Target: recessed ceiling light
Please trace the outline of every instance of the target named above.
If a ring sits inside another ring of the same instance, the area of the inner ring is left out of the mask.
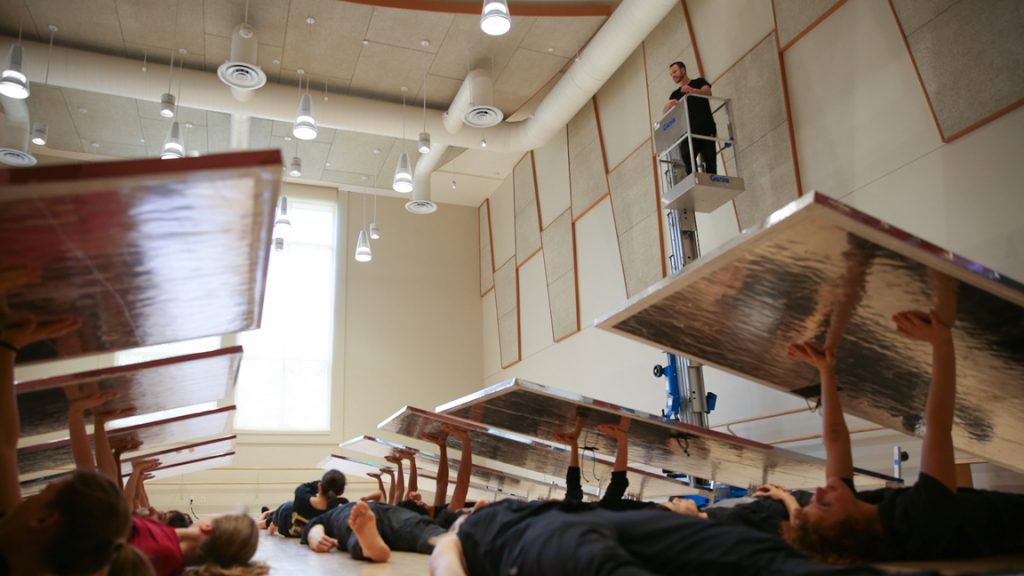
[[[100,147],[100,143],[94,141],[90,143],[90,147],[95,148],[93,149],[98,148]]]
[[[184,55],[188,53],[187,49],[183,48],[179,48],[179,54]]]
[[[280,59],[273,59],[272,62],[272,64],[276,65],[280,65],[281,63]]]
[[[145,138],[140,138],[140,143],[144,143],[146,142]]]
[[[420,41],[420,46],[424,48],[425,48],[429,47],[431,43],[428,39],[424,39]]]
[[[290,136],[285,136],[284,139],[286,142],[290,142],[292,139],[292,137]]]
[[[378,155],[382,152],[380,148],[375,148],[372,150],[373,154]]]
[[[325,165],[326,167],[330,167],[332,166],[331,162],[326,162]]]
[[[364,175],[362,175],[361,178],[362,181],[366,181],[370,178],[368,176]]]
[[[362,42],[363,45],[365,46],[369,44],[370,43],[369,40],[365,39],[363,39]]]
[[[310,25],[312,25],[316,23],[316,19],[314,17],[310,16],[305,19],[305,22]]]
[[[200,156],[200,151],[198,150],[192,150],[189,152],[189,156],[192,157],[196,157]]]
[[[552,47],[548,47],[547,50],[548,53],[552,53],[554,52],[554,48]]]
[[[193,123],[191,122],[185,122],[184,126],[186,127],[184,128],[190,129],[194,127]]]
[[[84,107],[79,107],[78,110],[79,113],[86,113],[89,111]]]

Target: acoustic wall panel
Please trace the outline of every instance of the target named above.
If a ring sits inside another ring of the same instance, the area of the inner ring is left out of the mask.
[[[516,260],[519,265],[541,248],[541,242],[536,191],[532,155],[528,152],[513,170],[515,221]]]
[[[568,140],[571,194],[573,219],[577,219],[607,193],[606,171],[593,102],[588,102],[568,124]]]
[[[551,317],[547,284],[543,258],[539,257],[532,259],[518,269],[519,280],[520,310],[521,352],[522,358],[527,358],[533,354],[549,346],[553,342]]]
[[[772,19],[770,0],[734,0],[727,2],[715,0],[686,0],[696,44],[701,55],[704,68],[704,76],[712,82],[721,75],[747,52],[771,32],[774,26]]]
[[[944,10],[933,7],[938,13],[921,25],[916,27],[915,11],[921,3],[895,0],[893,4],[901,21],[910,20],[904,29],[910,49],[944,137],[951,138],[980,121],[1024,99],[1024,44],[1019,40],[1024,26],[1024,4],[1017,0],[963,0],[954,3]]]
[[[841,0],[772,0],[774,9],[775,20],[778,33],[780,46],[785,46],[798,35],[810,26],[816,20]],[[936,0],[927,0],[928,3],[932,3]]]
[[[511,173],[504,180],[497,190],[489,199],[492,234],[491,238],[495,270],[511,259],[514,259],[516,247],[515,232],[515,212],[513,179]]]
[[[485,293],[493,287],[494,283],[493,274],[494,265],[492,256],[491,229],[489,211],[489,199],[479,207],[479,235],[480,279],[480,288],[481,294]]]
[[[649,137],[651,119],[648,108],[646,89],[646,77],[642,49],[638,47],[600,89],[595,96],[600,122],[608,169],[613,169],[624,160]]]
[[[626,292],[617,238],[610,203],[607,199],[599,203],[574,225],[576,234],[579,298],[580,326],[584,328],[592,326],[595,319],[620,306],[626,299]]]
[[[636,150],[609,175],[612,205],[618,237],[627,296],[632,296],[662,278],[662,262],[661,239],[659,227],[660,209],[656,191],[652,152],[649,142]]]
[[[511,260],[495,272],[495,285],[496,309],[498,317],[498,330],[501,365],[507,367],[520,359],[519,340],[518,292],[517,271],[514,260]]]
[[[533,151],[535,166],[541,222],[542,229],[546,228],[565,211],[569,209],[571,204],[570,191],[569,161],[567,128],[562,128],[543,146]]]
[[[567,210],[543,231],[544,259],[552,323],[553,338],[557,341],[579,330],[576,286],[575,251],[571,210]]]

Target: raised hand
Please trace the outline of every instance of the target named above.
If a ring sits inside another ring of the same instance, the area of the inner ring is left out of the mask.
[[[144,460],[137,460],[132,462],[132,470],[133,474],[137,473],[144,476],[153,470],[161,466],[161,461],[157,459],[146,459]]]
[[[809,341],[801,343],[792,343],[787,349],[787,354],[790,358],[820,369],[825,369],[834,367],[835,361],[833,351],[824,349]]]
[[[926,313],[922,311],[913,310],[896,313],[892,318],[899,332],[910,339],[932,343],[937,343],[950,338],[950,327],[945,325],[939,320],[934,312]]]
[[[69,406],[69,412],[75,412],[82,413],[86,410],[94,410],[105,403],[119,397],[119,392],[113,391],[107,391],[80,396],[70,401]]]
[[[31,316],[22,316],[18,318],[9,317],[0,322],[0,340],[5,342],[19,349],[34,343],[59,337],[67,334],[79,328],[82,322],[78,319],[71,317],[63,317],[46,320],[38,320]]]

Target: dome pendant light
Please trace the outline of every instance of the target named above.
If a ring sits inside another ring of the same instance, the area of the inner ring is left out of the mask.
[[[170,130],[162,148],[161,159],[167,160],[170,159],[179,159],[184,157],[184,147],[181,136],[180,125],[176,119],[171,125]]]
[[[288,198],[285,196],[281,196],[279,207],[278,216],[274,223],[273,234],[274,249],[277,251],[283,251],[290,236],[292,226],[288,214]]]
[[[485,33],[492,36],[498,36],[503,35],[509,31],[511,27],[511,18],[506,0],[484,0],[482,14],[480,22],[481,30]]]
[[[31,140],[33,144],[40,146],[46,146],[48,139],[48,129],[46,124],[39,122],[34,122],[32,126]]]
[[[288,176],[296,178],[301,177],[302,173],[302,164],[301,160],[298,156],[294,156],[291,160],[289,164],[288,171]]]
[[[413,178],[409,157],[407,153],[403,151],[400,156],[396,167],[393,182],[393,190],[399,193],[408,193],[412,192],[414,187]],[[403,97],[402,118],[403,129],[402,142],[404,142],[405,134],[405,106],[406,102],[405,95],[407,88],[402,86]]]
[[[318,134],[318,130],[312,110],[312,102],[311,97],[308,91],[301,96],[298,112],[292,133],[294,137],[303,140],[312,140],[316,138]]]
[[[426,74],[424,77],[422,92],[423,92],[423,129],[419,135],[418,140],[418,151],[422,154],[428,154],[431,150],[431,138],[429,133],[426,129]]]
[[[428,154],[431,150],[431,140],[429,132],[422,132],[419,134],[418,145],[418,151],[422,154]]]
[[[20,32],[19,34],[19,41],[11,45],[8,54],[7,65],[4,70],[0,73],[0,94],[15,99],[27,99],[30,93],[29,81],[26,75],[22,72],[23,54],[23,47],[20,41]]]

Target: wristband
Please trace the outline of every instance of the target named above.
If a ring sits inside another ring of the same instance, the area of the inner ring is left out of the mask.
[[[0,347],[11,351],[16,354],[19,352],[19,348],[8,342],[0,339]]]

